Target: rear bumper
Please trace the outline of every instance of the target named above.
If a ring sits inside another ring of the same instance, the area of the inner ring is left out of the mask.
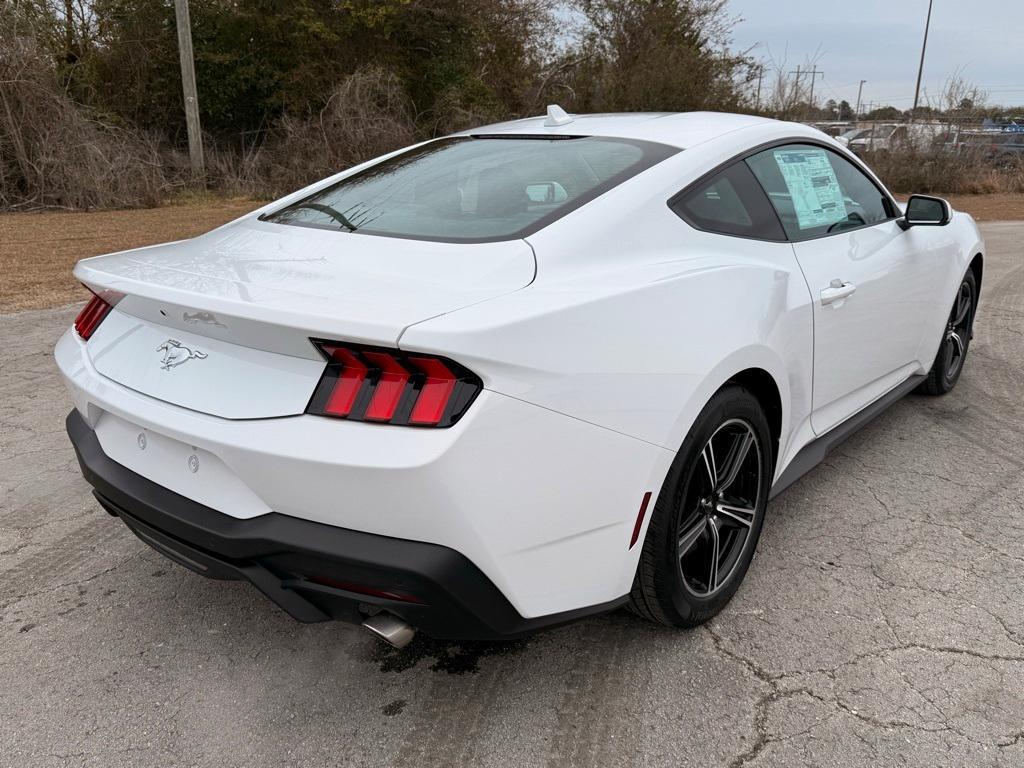
[[[494,584],[467,558],[448,547],[344,529],[274,513],[251,519],[234,519],[156,484],[113,461],[103,451],[95,433],[76,410],[68,415],[66,425],[83,473],[103,508],[120,519],[145,542],[171,559],[210,578],[247,580],[296,620],[310,622],[337,619],[358,623],[375,610],[388,610],[433,637],[467,639],[498,639],[518,636],[616,608],[625,602],[625,597],[598,605],[529,619],[522,617]]]
[[[460,554],[487,577],[521,617],[534,619],[616,601],[631,590],[640,548],[628,546],[644,492],[657,493],[674,453],[642,441],[485,389],[459,423],[445,430],[393,427],[312,416],[233,420],[202,414],[134,391],[97,373],[88,346],[70,330],[58,343],[54,354],[76,408],[108,459],[162,489],[240,523],[279,516],[320,526],[308,529],[356,531],[391,540],[425,542]],[[224,387],[243,384],[229,378]]]

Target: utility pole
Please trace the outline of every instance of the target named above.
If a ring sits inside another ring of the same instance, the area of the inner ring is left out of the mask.
[[[190,163],[193,178],[197,180],[205,180],[205,169],[194,63],[194,58],[189,15],[188,0],[175,0],[175,10],[180,64],[189,147]]]
[[[913,106],[911,114],[912,121],[918,107],[921,82],[929,29],[933,0],[929,0],[925,29],[917,78]]]
[[[758,81],[755,104],[755,112],[759,111],[763,78],[764,74],[764,65],[763,63],[759,65]]]
[[[808,109],[813,109],[814,105],[813,100],[815,77],[818,75],[824,76],[824,72],[817,69],[816,64],[809,70],[803,70],[798,66],[795,71],[791,71],[788,73],[796,76],[796,85],[797,101],[799,101],[801,75],[811,74],[811,83],[808,104]]]
[[[809,103],[812,109],[814,106],[814,91],[815,79],[817,75],[821,75],[824,79],[824,72],[818,70],[815,64],[813,68],[809,73],[811,76],[811,83],[810,88]]]
[[[862,94],[863,86],[867,81],[862,79],[859,82],[858,94],[854,116],[855,119],[859,119],[861,103],[862,103]]]
[[[795,75],[795,83],[794,106],[799,103],[800,98],[801,78],[802,74],[800,66],[798,65],[795,71],[791,71],[787,74]]]

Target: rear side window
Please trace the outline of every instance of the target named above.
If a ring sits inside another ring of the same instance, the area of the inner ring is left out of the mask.
[[[781,242],[787,238],[769,201],[748,167],[742,162],[738,162],[707,180],[703,181],[688,189],[671,201],[670,206],[679,216],[696,228],[715,233]]]
[[[451,242],[486,242],[524,237],[680,150],[659,143],[604,137],[567,137],[481,136],[449,138],[433,141],[377,163],[280,210],[262,216],[263,220],[279,223],[390,236]]]
[[[746,162],[768,195],[790,239],[801,240],[879,223],[895,217],[888,198],[867,175],[848,160],[820,146],[794,144],[772,148],[748,158]]]

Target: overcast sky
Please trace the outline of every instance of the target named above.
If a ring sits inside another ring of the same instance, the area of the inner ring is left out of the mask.
[[[734,28],[734,47],[742,49],[757,45],[751,54],[759,59],[781,63],[785,59],[788,71],[813,56],[820,47],[818,66],[825,78],[816,82],[815,95],[856,103],[858,80],[865,79],[863,102],[885,102],[904,109],[912,104],[928,0],[784,0],[729,0],[730,11],[744,19]],[[1024,105],[1024,3],[1020,0],[934,0],[922,87],[934,98],[941,93],[943,83],[961,67],[964,78],[988,91],[989,104]]]

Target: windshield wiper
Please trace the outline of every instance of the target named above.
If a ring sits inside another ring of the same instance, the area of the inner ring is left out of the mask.
[[[292,210],[309,209],[323,213],[331,218],[347,229],[352,232],[356,231],[357,227],[343,214],[330,206],[318,203],[307,202],[291,205]]]

